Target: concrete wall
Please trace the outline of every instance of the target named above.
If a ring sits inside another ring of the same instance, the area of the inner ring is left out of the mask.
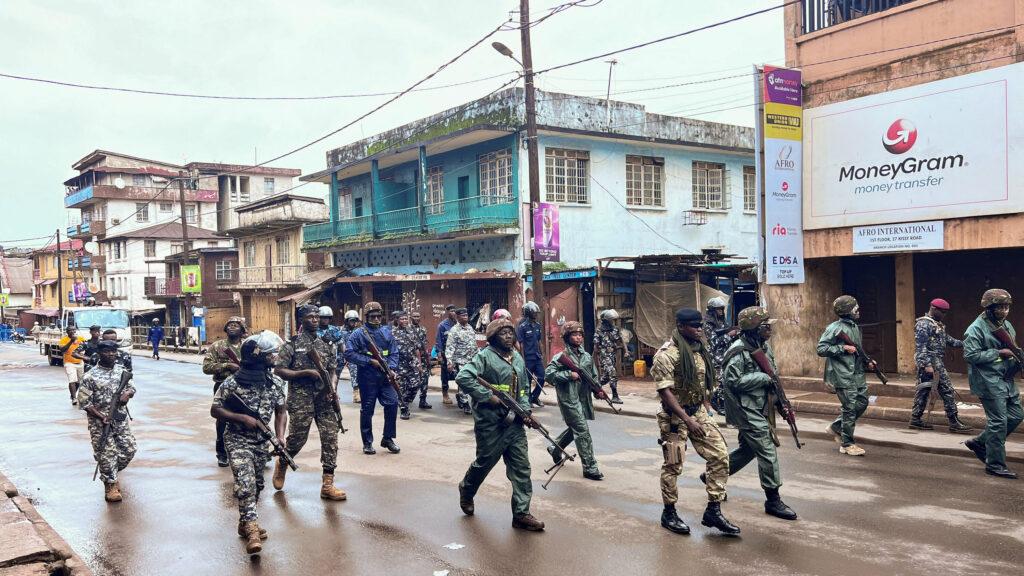
[[[839,258],[808,260],[805,265],[806,279],[805,284],[777,286],[765,284],[762,288],[762,297],[773,316],[779,319],[772,342],[781,373],[789,375],[818,375],[823,373],[824,361],[816,355],[815,346],[826,325],[835,319],[831,305],[835,298],[842,294],[842,273]]]
[[[237,243],[240,269],[249,268],[266,268],[266,251],[269,246],[271,253],[271,266],[278,266],[279,255],[276,243],[277,238],[285,237],[289,239],[289,245],[288,264],[279,264],[292,266],[307,265],[307,255],[301,252],[302,240],[301,226],[263,234],[239,238]],[[249,266],[245,260],[245,246],[251,242],[255,243],[256,259],[255,266]]]
[[[279,194],[293,187],[294,178],[283,176],[254,174],[256,175],[244,175],[249,178],[249,199],[247,203],[240,200],[232,200],[228,180],[232,178],[238,180],[243,175],[228,175],[221,177],[220,186],[216,178],[201,178],[201,188],[218,189],[219,193],[216,218],[217,229],[222,231],[238,227],[240,222],[239,215],[234,209],[238,207],[271,196],[264,191],[264,178],[269,178],[275,181],[273,194]],[[204,184],[208,179],[212,184]],[[236,186],[240,186],[240,182],[236,182]]]

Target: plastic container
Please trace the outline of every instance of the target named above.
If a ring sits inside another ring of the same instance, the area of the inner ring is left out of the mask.
[[[647,366],[645,361],[642,359],[636,359],[633,364],[633,371],[634,377],[639,378],[646,378],[646,370]]]

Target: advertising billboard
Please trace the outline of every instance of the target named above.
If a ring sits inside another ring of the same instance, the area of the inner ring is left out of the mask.
[[[763,152],[764,194],[763,206],[764,218],[765,279],[768,284],[798,284],[804,282],[802,223],[802,195],[801,142],[802,138],[801,71],[764,66],[762,77],[764,112],[761,132],[764,136]]]

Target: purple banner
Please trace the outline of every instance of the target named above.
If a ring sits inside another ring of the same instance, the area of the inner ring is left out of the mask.
[[[801,71],[768,66],[764,66],[764,73],[765,77],[764,84],[765,89],[764,102],[773,103],[802,106]]]
[[[559,261],[559,214],[557,205],[546,203],[538,203],[537,207],[534,212],[534,259],[540,261],[550,261],[555,262]]]

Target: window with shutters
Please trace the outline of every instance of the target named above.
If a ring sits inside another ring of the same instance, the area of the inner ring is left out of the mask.
[[[720,210],[727,209],[725,183],[725,164],[695,161],[692,164],[692,181],[693,207],[697,209]]]
[[[156,240],[144,240],[144,256],[148,258],[152,258],[156,257]]]
[[[427,192],[428,193],[427,204],[428,214],[440,214],[444,212],[443,168],[440,166],[429,167],[428,173]]]
[[[256,243],[253,241],[248,241],[243,244],[244,262],[244,267],[256,267]]]
[[[633,155],[626,155],[626,198],[628,206],[641,207],[664,207],[664,158]]]
[[[149,222],[149,210],[148,212],[149,204],[147,203],[136,203],[136,222]]]
[[[546,202],[572,204],[589,204],[589,151],[553,148],[545,148],[545,162]]]
[[[275,239],[276,261],[277,265],[285,265],[290,264],[290,239],[287,237],[278,237]]]
[[[150,276],[146,276],[144,279],[144,294],[156,294],[156,277]]]
[[[743,210],[746,212],[756,212],[756,168],[753,166],[743,166]]]
[[[513,179],[512,170],[512,156],[510,150],[506,149],[479,156],[479,192],[481,205],[488,205],[512,202]]]
[[[186,204],[186,222],[189,224],[195,224],[197,221],[197,206],[194,204]]]

